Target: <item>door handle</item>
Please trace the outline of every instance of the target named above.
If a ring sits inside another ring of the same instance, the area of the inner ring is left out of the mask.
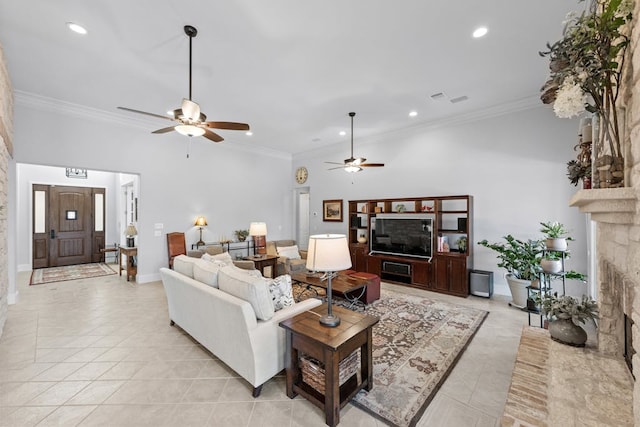
[[[50,237],[51,239],[55,239],[56,235],[55,234],[55,230],[53,229],[51,230],[50,231]]]

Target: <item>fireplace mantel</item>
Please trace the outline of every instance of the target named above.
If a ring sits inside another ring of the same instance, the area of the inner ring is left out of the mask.
[[[638,198],[634,188],[626,187],[622,188],[606,189],[596,189],[580,190],[573,196],[569,202],[569,206],[578,207],[582,213],[590,213],[592,221],[617,224],[633,224]]]

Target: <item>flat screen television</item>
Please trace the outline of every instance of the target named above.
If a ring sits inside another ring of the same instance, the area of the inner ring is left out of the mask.
[[[403,214],[380,214],[371,218],[370,237],[370,250],[372,254],[376,253],[425,258],[431,259],[433,247],[433,231],[434,215],[421,213],[411,214],[401,213]]]

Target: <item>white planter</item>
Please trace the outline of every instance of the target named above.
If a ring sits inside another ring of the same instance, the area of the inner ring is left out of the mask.
[[[562,251],[566,251],[568,247],[567,243],[566,238],[547,238],[545,244],[547,249],[551,250]]]
[[[562,261],[560,260],[554,260],[544,259],[544,258],[540,260],[540,264],[543,271],[547,273],[558,273],[563,270],[562,269]]]
[[[527,287],[531,285],[531,281],[514,278],[511,274],[507,274],[505,277],[508,283],[510,289],[512,300],[509,304],[516,307],[521,308],[526,307],[526,303],[528,295]]]

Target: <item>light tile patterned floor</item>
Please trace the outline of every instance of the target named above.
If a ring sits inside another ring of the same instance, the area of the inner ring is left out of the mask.
[[[178,328],[169,326],[165,296],[161,283],[133,284],[118,275],[27,287],[29,273],[19,273],[19,303],[9,307],[9,316],[0,341],[0,426],[56,425],[165,426],[325,426],[322,411],[301,398],[290,399],[285,396],[284,376],[276,377],[266,384],[259,399],[252,398],[250,385],[196,344]],[[525,313],[508,307],[506,297],[497,296],[490,300],[474,297],[464,299],[383,284],[392,289],[489,310],[490,314],[419,422],[418,426],[497,426],[504,407],[522,326],[528,321]],[[341,426],[380,426],[385,425],[349,403],[341,412]]]

